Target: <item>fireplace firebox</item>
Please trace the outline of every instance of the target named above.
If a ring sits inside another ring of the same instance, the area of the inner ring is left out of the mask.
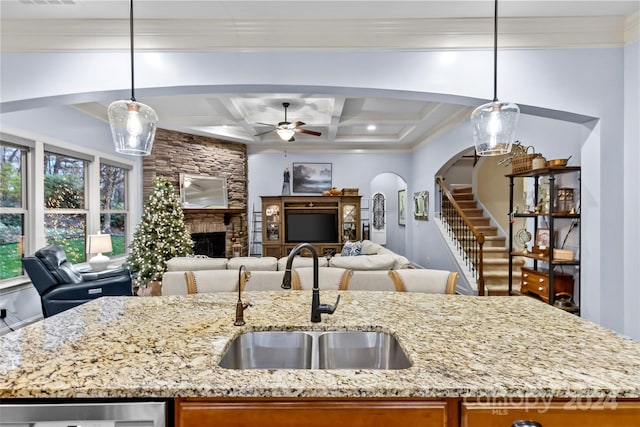
[[[191,238],[194,242],[194,255],[205,255],[212,258],[222,258],[226,257],[226,232],[208,232],[206,233],[192,233]]]

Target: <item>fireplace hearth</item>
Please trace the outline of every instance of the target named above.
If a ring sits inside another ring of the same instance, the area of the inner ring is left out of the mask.
[[[205,233],[192,233],[191,238],[194,242],[194,255],[205,255],[212,258],[222,258],[226,257],[226,232],[207,232]]]

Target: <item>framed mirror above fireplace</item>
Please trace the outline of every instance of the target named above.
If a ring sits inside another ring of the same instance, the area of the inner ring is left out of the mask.
[[[219,177],[196,175],[180,173],[180,196],[181,204],[184,209],[228,209],[228,201],[227,180],[223,177]]]

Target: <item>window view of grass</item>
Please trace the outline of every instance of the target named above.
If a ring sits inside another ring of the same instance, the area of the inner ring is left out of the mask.
[[[18,243],[5,243],[0,245],[0,280],[6,279],[23,275],[21,261],[22,257]],[[66,253],[76,253],[80,250],[83,254],[85,250],[85,245],[84,238],[80,239],[67,239],[62,242],[52,242],[55,244],[60,244],[64,248]],[[112,256],[116,254],[121,254],[125,253],[125,240],[124,236],[112,235],[113,252],[103,254],[107,256]]]

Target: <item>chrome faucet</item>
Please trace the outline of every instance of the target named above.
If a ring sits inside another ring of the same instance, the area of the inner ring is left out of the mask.
[[[313,257],[313,284],[312,297],[311,322],[321,322],[321,313],[333,314],[340,300],[340,295],[338,295],[335,305],[320,304],[319,285],[319,271],[318,254],[314,247],[308,243],[299,243],[290,253],[287,259],[286,267],[281,287],[284,289],[291,289],[291,269],[295,255],[303,249],[308,249],[311,253]]]
[[[247,271],[245,266],[241,265],[238,271],[238,300],[236,304],[236,315],[234,325],[237,326],[241,326],[245,325],[244,316],[244,310],[252,305],[249,303],[242,303],[241,296],[243,282],[244,283],[249,280],[251,276],[251,273]]]

